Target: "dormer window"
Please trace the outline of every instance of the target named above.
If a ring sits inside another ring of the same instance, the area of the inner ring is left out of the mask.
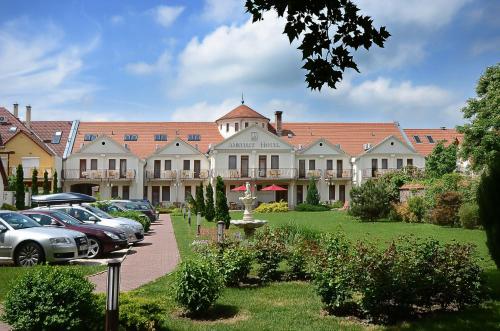
[[[428,135],[426,136],[430,144],[431,142],[431,144],[435,143],[435,142],[432,136],[430,135]]]
[[[17,128],[18,127],[12,126],[9,128],[9,132],[16,132]]]
[[[124,137],[124,141],[137,141],[138,139],[138,135],[134,134],[125,134]]]
[[[157,141],[167,141],[167,135],[165,134],[155,134],[154,136],[154,140]]]
[[[417,144],[423,143],[422,142],[419,136],[417,135],[416,135],[412,137],[414,138],[414,139]]]
[[[53,136],[52,139],[51,143],[54,144],[59,144],[61,140],[62,135],[62,131],[56,131]]]
[[[189,134],[188,137],[188,141],[200,141],[201,139],[201,138],[200,134]]]
[[[94,134],[85,134],[84,137],[84,141],[94,141],[96,139],[96,135]]]

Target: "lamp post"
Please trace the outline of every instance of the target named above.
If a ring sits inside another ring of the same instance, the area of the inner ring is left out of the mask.
[[[105,330],[108,331],[118,331],[119,323],[119,293],[120,271],[121,262],[118,260],[112,260],[108,262],[107,285],[106,307]]]
[[[197,214],[197,236],[200,236],[201,232],[201,214],[199,211]]]

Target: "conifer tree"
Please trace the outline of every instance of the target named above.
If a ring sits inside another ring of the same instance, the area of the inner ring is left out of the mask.
[[[203,187],[203,183],[200,184],[200,185],[196,187],[196,213],[200,213],[203,218],[205,215],[205,205]]]
[[[53,177],[53,182],[52,193],[58,193],[59,189],[58,191],[58,176],[57,171],[55,171]]]
[[[317,189],[315,180],[316,179],[312,178],[311,179],[308,186],[306,199],[306,203],[312,205],[319,205],[320,199],[319,193]]]
[[[25,194],[24,177],[24,173],[23,168],[21,164],[19,164],[16,171],[16,208],[19,210],[23,210],[25,207]]]
[[[38,186],[39,188],[38,181],[38,170],[35,168],[34,167],[32,174],[32,187],[31,185],[32,191],[32,196],[38,195],[39,193]]]
[[[228,205],[226,196],[224,190],[224,183],[221,177],[218,175],[216,185],[216,198],[215,215],[215,219],[217,222],[222,221],[225,223],[225,228],[228,229],[230,225],[230,218]]]
[[[45,169],[44,173],[43,190],[43,194],[49,194],[50,192],[50,183],[48,179],[48,173]]]
[[[205,219],[210,222],[215,218],[215,217],[214,194],[212,186],[210,182],[207,186],[205,193],[206,197],[205,204]]]

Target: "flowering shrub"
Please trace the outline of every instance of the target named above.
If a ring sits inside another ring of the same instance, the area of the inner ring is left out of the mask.
[[[284,201],[279,201],[281,202],[267,203],[261,203],[258,207],[254,209],[255,212],[264,213],[283,212],[287,212],[288,210],[288,203]]]

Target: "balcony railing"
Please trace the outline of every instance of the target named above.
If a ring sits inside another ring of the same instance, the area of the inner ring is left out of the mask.
[[[106,169],[94,170],[70,169],[63,169],[62,176],[63,180],[132,180],[136,178],[136,170],[131,169],[127,170],[110,170]]]
[[[180,170],[180,178],[181,180],[194,179],[208,179],[209,175],[209,170],[204,169],[202,170]]]
[[[331,170],[326,170],[324,174],[324,178],[327,179],[348,179],[352,178],[352,169],[335,169]]]
[[[414,166],[407,166],[403,168],[396,168],[376,169],[372,168],[362,169],[362,177],[365,178],[372,178],[381,176],[388,173],[399,171],[414,173],[422,172],[425,169]]]
[[[149,180],[176,180],[177,178],[177,171],[175,170],[167,170],[157,171],[147,170],[146,173],[146,178]]]
[[[214,176],[220,176],[224,179],[233,179],[237,180],[242,179],[292,179],[296,178],[296,168],[280,168],[276,169],[258,168],[244,168],[242,169],[216,169],[212,172]]]
[[[322,177],[322,171],[318,169],[314,170],[303,170],[299,169],[298,174],[298,178],[301,179],[309,179],[313,178],[318,179]]]
[[[48,174],[48,178],[52,178],[53,172],[51,168],[36,168],[38,172],[38,174],[37,178],[42,178],[44,177],[44,173],[46,170]],[[24,179],[30,179],[32,178],[32,174],[35,167],[23,167],[23,171]],[[17,167],[10,167],[10,174],[15,176],[17,172]]]

